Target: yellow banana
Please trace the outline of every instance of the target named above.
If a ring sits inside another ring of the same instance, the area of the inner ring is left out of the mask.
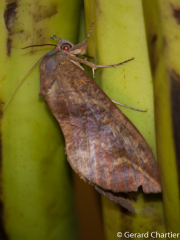
[[[18,240],[37,240],[78,239],[73,203],[72,189],[68,166],[65,159],[64,150],[64,141],[58,125],[56,121],[47,108],[43,100],[38,98],[40,76],[38,66],[29,75],[19,89],[1,116],[1,143],[2,149],[1,156],[0,185],[1,193],[0,197],[1,203],[1,239]],[[22,50],[21,48],[34,44],[55,43],[48,38],[53,34],[57,35],[75,42],[78,36],[79,10],[79,0],[60,1],[58,0],[47,0],[38,2],[33,0],[29,1],[24,0],[18,1],[4,1],[0,1],[1,21],[0,25],[1,37],[0,49],[1,49],[1,74],[0,90],[1,102],[6,103],[18,83],[40,57],[53,47],[33,48]]]

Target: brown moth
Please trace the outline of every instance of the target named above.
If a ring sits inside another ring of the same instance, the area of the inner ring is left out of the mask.
[[[63,39],[59,39],[57,46],[51,51],[44,56],[40,65],[40,91],[39,96],[44,98],[49,108],[59,123],[64,135],[67,155],[67,159],[74,171],[87,182],[95,186],[95,189],[110,199],[133,212],[135,212],[129,200],[118,195],[123,192],[137,191],[140,185],[145,193],[156,193],[161,192],[160,178],[157,164],[153,154],[150,148],[145,140],[136,128],[111,100],[87,74],[83,70],[80,63],[86,64],[93,69],[105,67],[115,67],[125,62],[113,65],[96,65],[80,58],[76,57],[77,54],[84,55],[87,47],[86,41],[89,37],[92,31],[92,27],[86,39],[81,43],[74,46],[71,42]]]
[[[121,192],[126,193],[132,191],[137,191],[140,185],[145,193],[156,193],[161,192],[161,186],[159,173],[157,164],[153,154],[150,148],[145,140],[136,128],[131,122],[119,109],[112,101],[88,75],[84,71],[80,63],[86,64],[93,69],[118,66],[133,59],[113,65],[96,65],[80,58],[76,57],[77,54],[84,55],[87,47],[86,41],[90,36],[93,24],[89,33],[86,39],[81,43],[74,45],[70,42],[64,39],[58,38],[58,43],[53,50],[50,51],[38,61],[42,60],[40,67],[40,91],[39,96],[44,98],[50,110],[59,123],[65,138],[65,144],[68,162],[76,173],[87,182],[93,185],[97,191],[116,203],[135,213],[134,209],[129,200],[121,196]]]

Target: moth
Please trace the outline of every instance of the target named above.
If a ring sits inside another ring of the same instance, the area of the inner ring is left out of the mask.
[[[101,89],[84,71],[80,63],[85,64],[93,69],[118,66],[128,61],[112,65],[96,65],[75,55],[84,55],[87,47],[86,41],[90,36],[93,24],[86,39],[82,42],[76,45],[64,39],[53,37],[59,42],[54,48],[41,58],[40,69],[40,89],[39,96],[44,98],[50,110],[59,123],[65,138],[65,146],[67,155],[67,159],[73,170],[85,181],[94,186],[96,190],[111,200],[132,212],[136,213],[129,200],[121,196],[121,193],[126,193],[132,191],[137,191],[141,185],[144,193],[156,193],[161,192],[161,188],[160,177],[157,164],[152,151],[143,137],[132,123],[119,109],[105,93]]]

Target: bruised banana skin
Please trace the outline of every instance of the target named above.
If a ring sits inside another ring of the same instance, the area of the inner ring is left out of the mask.
[[[96,70],[95,76],[97,82],[108,96],[112,99],[138,109],[147,110],[147,113],[141,113],[125,108],[120,108],[139,130],[150,146],[156,156],[155,124],[154,119],[154,104],[152,79],[147,46],[142,6],[142,2],[136,1],[115,1],[111,5],[109,1],[100,0],[95,3],[89,0],[84,0],[85,8],[86,24],[87,30],[91,23],[94,22],[94,31],[88,42],[88,55],[93,56],[98,60],[97,64],[114,64],[134,57],[134,60],[119,67],[113,69],[109,69]],[[119,212],[119,207],[105,198],[103,198],[103,213],[106,238],[110,240],[114,238],[114,233],[126,231],[143,233],[148,231],[151,232],[155,231],[166,232],[165,228],[162,203],[161,194],[154,194],[146,195],[140,192],[136,193],[131,193],[127,195],[136,211],[137,215],[132,217],[130,213]],[[128,224],[131,220],[131,225]]]
[[[72,189],[69,173],[64,153],[64,141],[58,125],[55,120],[47,109],[44,102],[38,98],[40,73],[37,67],[29,75],[19,89],[1,116],[1,141],[0,190],[1,211],[0,216],[1,221],[0,232],[0,239],[5,240],[37,240],[78,239],[78,236],[74,211]],[[39,2],[33,0],[29,1],[22,0],[11,3],[8,1],[0,1],[0,8],[2,19],[0,26],[1,36],[1,41],[0,45],[1,55],[0,92],[1,102],[6,103],[16,87],[18,83],[36,62],[41,57],[52,48],[51,46],[33,49],[23,50],[20,48],[34,44],[42,44],[51,42],[49,38],[51,35],[56,34],[75,42],[78,34],[79,12],[79,0],[71,0],[67,2],[56,0],[55,1],[47,0]],[[64,13],[66,16],[66,21],[64,21]]]

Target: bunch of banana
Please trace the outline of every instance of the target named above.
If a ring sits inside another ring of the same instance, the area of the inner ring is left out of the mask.
[[[17,240],[37,240],[78,239],[77,229],[73,199],[72,186],[69,169],[64,152],[64,140],[58,124],[45,105],[44,100],[39,99],[38,95],[40,83],[39,82],[40,77],[38,66],[29,75],[19,89],[5,110],[1,115],[1,153],[0,176],[0,199],[1,203],[0,224],[0,239]],[[32,0],[10,1],[0,0],[1,22],[0,28],[1,36],[1,40],[0,44],[1,54],[0,93],[1,103],[6,103],[16,87],[18,83],[36,62],[41,57],[53,47],[49,46],[39,48],[29,48],[23,51],[21,48],[31,45],[48,43],[57,44],[49,37],[55,34],[76,43],[78,36],[80,4],[79,0],[71,0],[67,1],[59,0],[50,0],[38,1]]]
[[[94,28],[88,43],[89,55],[98,60],[97,64],[115,64],[134,57],[134,60],[116,68],[100,69],[95,72],[96,81],[111,99],[142,110],[147,110],[146,114],[121,107],[121,109],[140,131],[147,141],[158,159],[161,171],[167,230],[179,232],[179,193],[177,183],[176,161],[178,157],[178,130],[174,130],[178,127],[178,97],[180,73],[178,67],[179,41],[179,4],[177,0],[167,1],[159,0],[159,12],[156,0],[148,1],[116,0],[112,1],[104,0],[84,0],[87,33],[92,22],[94,22]],[[77,224],[75,219],[71,179],[64,153],[64,141],[58,124],[47,108],[43,100],[38,98],[39,86],[39,70],[37,66],[29,75],[19,89],[1,116],[1,159],[0,172],[1,230],[0,239],[20,240],[41,239],[47,240],[66,239],[78,239]],[[20,48],[35,44],[54,43],[49,40],[49,36],[55,34],[75,43],[77,41],[80,15],[80,0],[47,0],[39,2],[33,0],[9,1],[2,0],[0,4],[2,22],[0,26],[1,36],[1,68],[0,95],[2,103],[6,103],[19,82],[40,57],[53,48],[48,46],[41,48],[21,50]],[[115,239],[117,232],[143,233],[147,232],[167,232],[165,227],[161,194],[147,195],[140,192],[128,195],[138,215],[120,212],[118,206],[104,197],[102,199],[105,235],[108,240]],[[97,200],[95,204],[91,209],[91,203],[87,203],[91,212],[97,205]],[[157,155],[156,148],[155,127],[157,135]],[[154,89],[156,120],[154,114]],[[150,54],[151,64],[148,55],[148,46]],[[151,70],[155,81],[154,88]],[[147,30],[147,38],[146,40],[145,21]],[[85,21],[81,19],[81,25]],[[177,209],[176,214],[173,208]]]

